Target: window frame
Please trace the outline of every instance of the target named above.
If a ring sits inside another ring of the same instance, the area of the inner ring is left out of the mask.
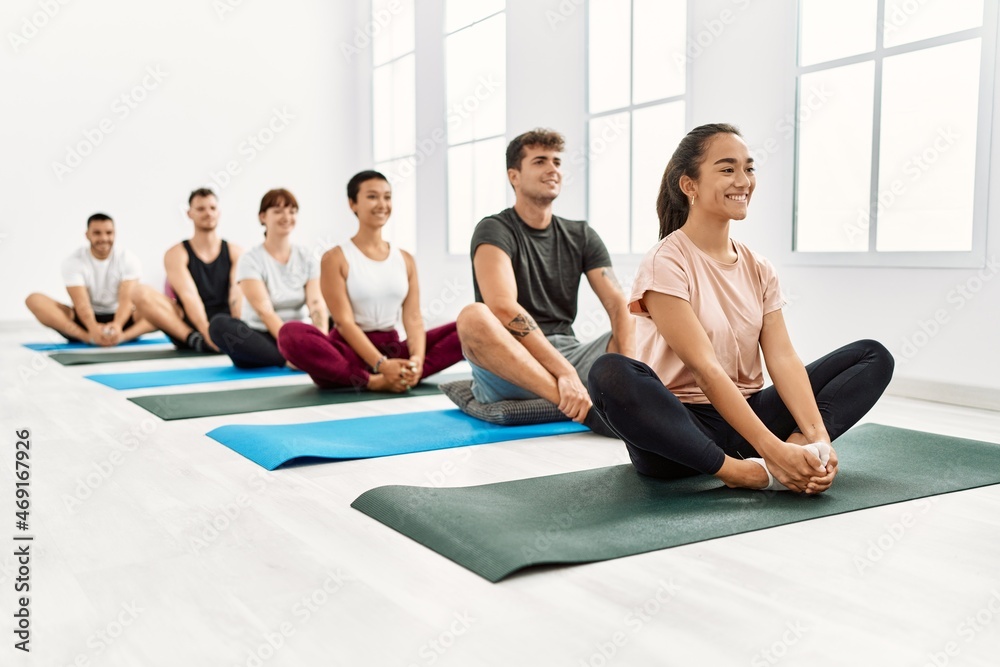
[[[998,3],[985,1],[982,26],[890,47],[884,47],[885,0],[877,0],[876,41],[873,51],[800,67],[802,0],[795,2],[797,36],[794,69],[795,80],[793,178],[792,206],[789,218],[787,264],[796,266],[880,267],[919,268],[977,268],[985,265],[987,244],[989,179],[994,97],[996,93],[995,70],[997,57]],[[971,249],[966,251],[880,251],[875,248],[878,222],[879,173],[883,64],[886,58],[960,42],[974,38],[981,39],[979,88]],[[795,249],[798,226],[800,119],[798,112],[802,103],[801,79],[806,74],[874,60],[875,68],[868,235],[868,251],[802,251]]]

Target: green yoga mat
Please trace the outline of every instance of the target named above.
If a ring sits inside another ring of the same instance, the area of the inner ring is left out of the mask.
[[[831,489],[819,496],[728,489],[714,477],[706,475],[667,481],[640,476],[627,465],[463,488],[387,486],[366,491],[351,506],[493,582],[532,565],[600,561],[934,495],[1000,483],[1000,445],[866,423],[850,431],[833,443],[840,459],[840,471]]]
[[[405,393],[397,394],[380,392],[358,391],[352,388],[334,389],[320,389],[313,385],[292,385],[209,392],[141,396],[128,399],[164,420],[170,420],[238,414],[261,411],[346,403],[385,399],[432,395],[441,393],[437,384],[422,382]]]
[[[189,349],[163,349],[159,350],[139,350],[100,352],[63,352],[50,354],[49,358],[65,366],[147,360],[157,360],[177,358],[212,356]]]

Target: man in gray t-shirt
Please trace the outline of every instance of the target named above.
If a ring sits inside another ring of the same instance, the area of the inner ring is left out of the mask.
[[[634,326],[627,308],[627,301],[613,273],[608,251],[596,232],[584,221],[571,221],[552,215],[552,204],[561,191],[561,160],[565,140],[558,133],[540,129],[519,135],[507,147],[508,177],[516,195],[514,207],[483,219],[474,231],[471,246],[476,303],[461,310],[457,323],[464,354],[473,366],[472,394],[481,403],[541,397],[556,403],[561,411],[575,421],[598,427],[588,416],[592,402],[585,386],[590,367],[598,356],[607,352],[635,356]],[[610,317],[612,331],[584,345],[575,338],[572,325],[577,313],[577,293],[584,274]]]

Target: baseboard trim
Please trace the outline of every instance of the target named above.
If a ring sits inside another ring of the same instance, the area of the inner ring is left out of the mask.
[[[885,392],[890,395],[975,408],[1000,411],[1000,388],[989,388],[901,377],[895,377]]]

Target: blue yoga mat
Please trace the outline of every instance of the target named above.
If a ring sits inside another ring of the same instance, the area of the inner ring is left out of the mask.
[[[286,367],[268,367],[252,369],[242,369],[231,366],[208,367],[127,373],[93,374],[84,377],[114,389],[123,390],[217,382],[304,374],[300,371],[293,371]]]
[[[169,343],[170,341],[167,336],[145,336],[122,344],[112,348],[105,348],[80,342],[48,343],[26,343],[22,346],[35,351],[63,351],[90,349],[94,350],[109,349],[117,349],[123,347]]]
[[[456,409],[377,416],[301,424],[271,425],[228,425],[209,431],[208,436],[271,471],[283,464],[298,458],[313,457],[328,459],[347,459],[370,458],[587,431],[587,427],[570,421],[514,426],[502,426],[475,419]]]

